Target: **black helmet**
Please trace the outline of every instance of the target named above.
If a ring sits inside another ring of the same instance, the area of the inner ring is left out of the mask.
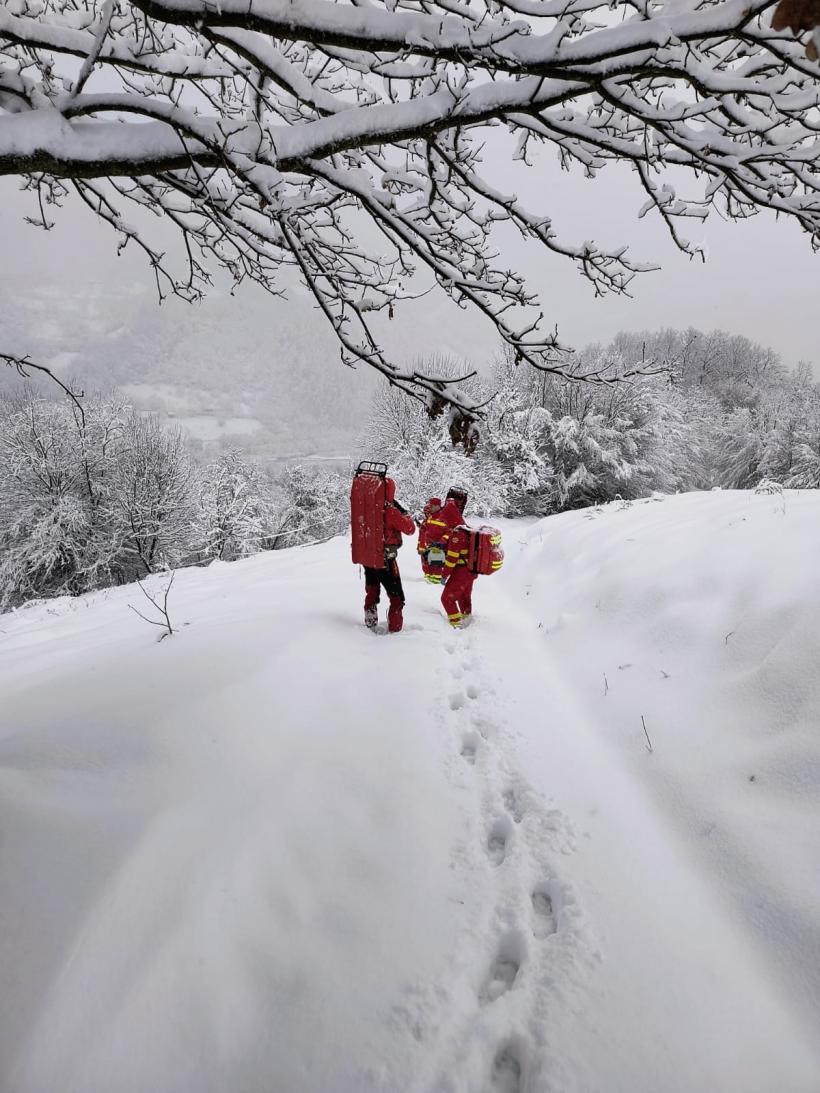
[[[459,509],[463,514],[468,498],[467,491],[461,487],[451,487],[447,493],[447,499],[453,499]]]

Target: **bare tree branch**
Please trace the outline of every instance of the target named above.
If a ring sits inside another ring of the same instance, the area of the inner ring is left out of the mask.
[[[33,362],[26,356],[21,357],[10,355],[0,351],[0,361],[12,367],[22,378],[28,378],[32,370],[46,375],[65,393],[75,406],[81,422],[85,426],[85,413],[80,399],[84,397],[84,391],[76,391],[66,384],[47,366]]]
[[[658,0],[418,0],[78,0],[43,7],[39,0],[0,0],[0,174],[20,175],[38,203],[31,222],[46,229],[71,187],[119,239],[143,249],[160,292],[195,301],[208,289],[211,269],[221,267],[237,285],[250,278],[272,293],[282,292],[282,270],[297,270],[339,340],[346,363],[365,362],[432,409],[450,403],[468,423],[477,412],[458,383],[396,362],[382,348],[378,324],[405,301],[434,290],[485,317],[518,360],[566,379],[612,383],[652,369],[644,360],[624,369],[583,373],[523,276],[498,251],[498,224],[508,223],[529,243],[572,262],[597,295],[629,292],[636,277],[656,267],[616,248],[562,239],[547,193],[536,210],[496,183],[501,156],[523,171],[545,150],[557,151],[562,165],[593,178],[612,162],[629,164],[643,215],[656,214],[684,253],[699,255],[680,225],[712,214],[740,220],[766,209],[797,223],[820,248],[820,73],[793,35],[814,27],[810,0],[782,0],[770,26],[771,0]],[[182,271],[151,237],[154,215],[161,214],[182,236]]]

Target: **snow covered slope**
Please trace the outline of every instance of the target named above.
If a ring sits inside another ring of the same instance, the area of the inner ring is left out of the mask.
[[[360,626],[363,589],[343,541],[178,573],[169,603],[178,634],[163,642],[126,605],[145,606],[134,586],[0,616],[0,1088],[1,1093],[512,1093],[772,1093],[815,1093],[820,1087],[820,683],[819,497],[714,494],[684,496],[505,526],[506,566],[476,588],[477,620],[464,632],[447,631],[432,589],[419,579],[412,547],[402,552],[408,603],[404,634],[382,640]]]

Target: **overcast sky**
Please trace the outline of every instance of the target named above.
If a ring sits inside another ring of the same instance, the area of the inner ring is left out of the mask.
[[[794,225],[764,214],[742,223],[725,223],[714,215],[705,223],[691,219],[682,225],[690,239],[707,244],[708,263],[691,260],[677,251],[656,217],[636,218],[644,199],[625,168],[610,169],[595,181],[560,172],[549,158],[534,169],[519,172],[509,186],[536,211],[549,214],[565,242],[579,243],[592,238],[601,245],[629,244],[633,258],[660,263],[662,271],[638,276],[632,284],[633,298],[611,297],[595,300],[590,286],[567,260],[554,257],[533,244],[508,239],[507,260],[527,274],[542,297],[548,324],[558,324],[561,340],[577,347],[592,341],[606,341],[621,329],[695,326],[705,329],[720,328],[743,334],[778,351],[789,366],[801,359],[820,362],[816,341],[820,256],[813,254],[807,237]],[[94,224],[85,208],[72,206],[57,214],[58,227],[48,234],[23,223],[23,211],[32,211],[30,197],[19,194],[16,181],[0,179],[0,288],[14,287],[29,279],[73,292],[120,277],[152,283],[151,273],[135,249],[118,259],[110,233]],[[384,327],[389,350],[411,356],[441,348],[479,361],[494,356],[498,342],[483,318],[458,311],[452,304],[428,298],[406,306],[405,315]]]

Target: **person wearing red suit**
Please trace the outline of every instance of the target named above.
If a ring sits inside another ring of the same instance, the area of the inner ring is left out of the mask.
[[[458,487],[453,487],[448,492],[444,505],[436,515],[436,519],[445,525],[447,532],[465,523],[463,513],[467,502],[467,494],[465,490]]]
[[[447,525],[444,537],[445,551],[445,573],[446,583],[442,593],[441,602],[451,626],[458,629],[472,616],[472,590],[476,575],[469,570],[467,564],[469,543],[463,513],[468,498],[465,490],[453,487],[448,493],[445,505],[436,517]]]
[[[441,584],[443,579],[444,567],[444,559],[443,536],[448,526],[437,516],[443,507],[440,498],[429,498],[424,508],[424,520],[420,523],[417,547],[425,579],[430,583]]]
[[[417,530],[414,520],[395,499],[395,482],[390,478],[385,478],[384,536],[385,546],[384,568],[365,567],[365,596],[364,609],[365,623],[368,628],[375,630],[378,622],[377,606],[380,601],[380,590],[383,586],[389,599],[388,620],[388,631],[392,633],[400,632],[403,624],[403,608],[405,601],[396,555],[402,544],[402,534],[411,535]]]

